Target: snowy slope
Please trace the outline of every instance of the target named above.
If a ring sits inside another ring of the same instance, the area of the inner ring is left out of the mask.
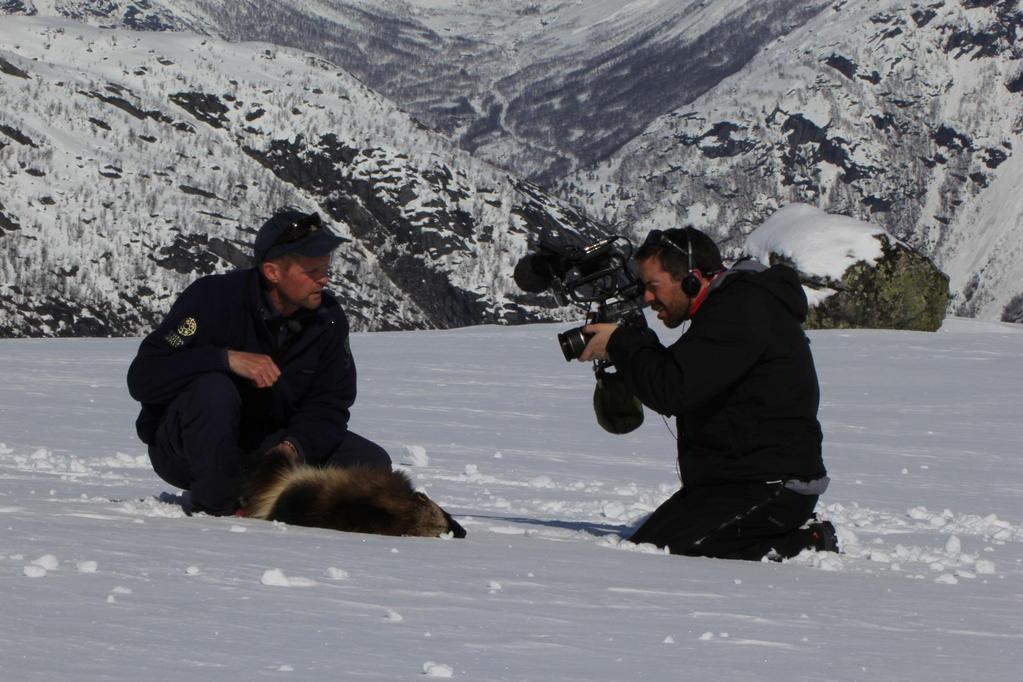
[[[467,155],[335,66],[307,53],[255,43],[231,44],[193,34],[99,29],[64,18],[6,16],[0,24],[0,246],[0,335],[123,335],[144,332],[166,309],[172,297],[197,276],[247,264],[255,229],[278,207],[290,203],[322,214],[354,242],[339,252],[334,286],[360,329],[439,327],[537,318],[546,303],[517,290],[508,274],[540,227],[586,223],[539,190]]]
[[[564,185],[569,194],[589,193],[588,209],[628,223],[640,234],[651,227],[690,222],[709,230],[738,252],[748,234],[780,205],[794,200],[873,222],[930,256],[951,277],[954,313],[988,319],[1010,318],[1005,307],[1023,292],[1023,188],[1019,150],[1023,144],[1023,9],[1016,0],[961,0],[924,4],[879,0],[851,0],[835,3],[802,26],[765,46],[751,63],[691,104],[660,118],[605,165],[577,175]]]
[[[511,2],[504,0],[241,0],[225,3],[214,0],[114,0],[91,4],[77,0],[14,0],[26,11],[69,16],[101,25],[119,25],[150,30],[187,29],[235,40],[260,40],[314,52],[347,69],[431,127],[442,131],[482,158],[543,182],[605,157],[638,133],[655,117],[688,102],[743,66],[763,44],[799,25],[827,4],[824,0],[550,0]]]
[[[941,332],[811,332],[821,383],[825,460],[834,481],[819,510],[838,525],[845,555],[804,555],[782,565],[671,557],[623,543],[620,539],[676,487],[672,437],[656,414],[630,436],[609,436],[596,426],[588,403],[593,380],[587,367],[563,362],[553,336],[562,326],[484,327],[445,331],[356,334],[352,341],[361,380],[352,428],[382,442],[423,488],[469,530],[465,540],[401,539],[346,534],[246,520],[183,516],[178,491],[157,480],[131,430],[136,408],[124,390],[124,373],[137,345],[135,340],[1,340],[0,401],[0,678],[7,680],[132,680],[157,678],[407,680],[446,676],[468,680],[673,680],[695,676],[717,680],[1013,680],[1023,664],[1023,459],[1019,458],[1023,332],[1017,327],[950,318]]]

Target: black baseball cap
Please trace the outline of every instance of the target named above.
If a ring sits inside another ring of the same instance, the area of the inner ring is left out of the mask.
[[[274,258],[289,254],[295,254],[308,257],[316,257],[326,255],[348,240],[333,233],[323,222],[318,213],[305,213],[292,209],[285,209],[275,214],[262,225],[258,232],[253,246],[254,260],[257,265]]]

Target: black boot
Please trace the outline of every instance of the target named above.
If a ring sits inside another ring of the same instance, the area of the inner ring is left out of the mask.
[[[815,519],[808,524],[805,530],[809,532],[810,543],[807,547],[820,551],[839,552],[838,540],[834,526],[830,521],[819,521]]]

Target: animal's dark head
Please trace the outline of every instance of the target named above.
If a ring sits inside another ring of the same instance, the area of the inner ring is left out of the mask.
[[[402,472],[389,472],[379,491],[366,497],[362,502],[373,509],[366,509],[367,517],[379,520],[378,530],[370,531],[391,535],[430,537],[437,537],[450,532],[454,538],[465,538],[466,530],[444,510],[424,493],[413,489],[410,479]]]
[[[435,518],[436,511],[440,513],[442,518],[445,529],[441,534],[449,532],[456,538],[462,538],[466,537],[466,530],[445,511],[438,505],[431,500],[423,492],[416,492],[414,494],[420,507],[430,510],[421,516],[431,516],[431,522],[435,523],[439,522]]]

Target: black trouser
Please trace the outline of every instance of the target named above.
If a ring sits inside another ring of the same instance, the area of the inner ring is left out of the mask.
[[[636,543],[650,543],[667,548],[674,554],[735,559],[758,560],[773,550],[783,557],[794,556],[811,545],[809,532],[799,529],[811,516],[818,497],[793,492],[780,483],[742,483],[696,487],[684,487],[658,507],[629,540]]]
[[[218,515],[233,513],[236,509],[245,468],[253,457],[278,443],[285,434],[281,428],[267,432],[265,425],[247,415],[241,393],[227,374],[211,373],[199,377],[172,401],[164,413],[153,442],[149,447],[149,456],[155,472],[166,482],[191,492],[192,509]],[[341,444],[325,458],[309,462],[321,466],[346,467],[360,465],[391,469],[391,459],[383,447],[349,431]]]

